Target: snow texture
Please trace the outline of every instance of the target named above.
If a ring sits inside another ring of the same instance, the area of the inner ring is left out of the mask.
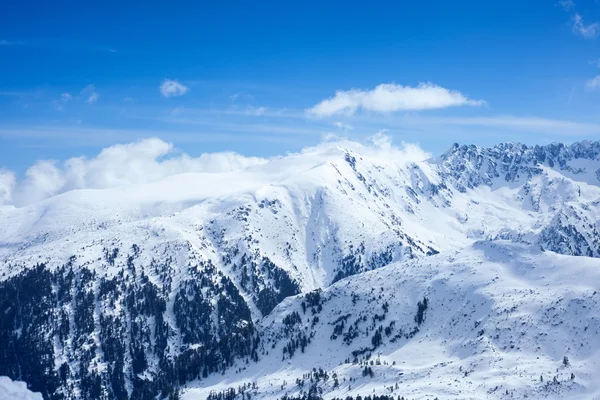
[[[28,390],[26,383],[23,382],[13,381],[9,378],[4,376],[0,376],[0,399],[5,400],[42,400],[43,398],[40,393],[34,393]]]

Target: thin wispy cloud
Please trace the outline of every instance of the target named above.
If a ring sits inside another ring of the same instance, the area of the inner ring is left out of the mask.
[[[249,115],[257,116],[261,116],[265,115],[266,111],[267,111],[266,107],[260,106],[261,107],[256,107],[249,106],[246,110],[246,114]]]
[[[380,113],[389,113],[399,111],[411,111],[435,109],[462,106],[480,106],[485,105],[484,101],[471,99],[457,91],[447,89],[431,83],[422,83],[415,87],[404,86],[391,83],[379,85],[371,90],[354,89],[346,91],[337,91],[334,97],[324,100],[306,111],[308,115],[318,117],[328,117],[336,115],[353,115],[359,110],[370,111]]]
[[[573,0],[563,0],[558,2],[558,5],[562,7],[565,11],[569,11],[575,7],[575,4]]]
[[[255,100],[254,96],[248,93],[242,92],[236,92],[229,96],[229,99],[233,102],[235,102],[239,100],[244,99],[248,100],[253,101]]]
[[[597,37],[600,32],[600,24],[597,22],[590,23],[586,25],[583,21],[583,19],[580,14],[576,13],[572,20],[572,26],[573,32],[580,35],[585,38],[591,39]]]
[[[86,98],[85,102],[90,104],[94,103],[99,99],[99,95],[96,90],[95,86],[93,84],[89,84],[91,85],[86,86],[80,93],[86,97]]]
[[[600,89],[600,75],[597,75],[597,76],[590,80],[586,81],[585,86],[586,90],[591,91],[597,90]]]
[[[165,79],[161,84],[159,88],[161,95],[168,98],[169,97],[181,96],[190,91],[188,87],[174,80],[169,79]]]
[[[27,45],[28,43],[24,41],[20,40],[9,40],[3,39],[1,40],[0,41],[0,46],[20,46]]]
[[[299,138],[307,136],[314,137],[319,137],[321,131],[317,129],[314,130],[281,126],[277,125],[250,124],[215,127],[198,125],[191,129],[176,129],[174,125],[166,129],[119,129],[83,126],[74,121],[70,124],[57,124],[49,126],[26,126],[0,127],[0,139],[29,139],[25,146],[51,149],[73,147],[81,147],[90,148],[100,146],[110,146],[125,141],[131,141],[143,139],[149,137],[162,137],[166,140],[193,145],[212,143],[238,144],[242,142],[251,144],[262,142],[268,144],[277,143],[298,144],[304,142]]]
[[[170,115],[173,116],[180,115],[178,116],[197,117],[205,120],[207,116],[238,116],[258,115],[273,118],[304,120],[306,116],[303,110],[280,108],[274,108],[247,106],[246,107],[234,106],[235,107],[219,108],[198,108],[178,107],[174,108],[170,111]]]
[[[343,131],[348,131],[353,129],[354,128],[350,125],[339,121],[337,121],[332,124]]]
[[[66,92],[62,93],[59,100],[55,100],[51,103],[53,104],[55,109],[59,111],[63,111],[65,107],[65,105],[73,99],[73,96],[69,93]]]
[[[7,39],[0,40],[0,46],[26,46],[34,48],[42,48],[63,51],[86,51],[97,52],[118,53],[115,48],[92,42],[82,40],[59,38],[37,38],[39,39],[15,40],[5,40]]]
[[[470,126],[494,128],[497,128],[507,132],[518,132],[539,133],[569,135],[579,135],[600,134],[600,124],[565,120],[534,117],[526,117],[508,116],[474,117],[436,118],[415,118],[412,122],[421,125],[433,124],[444,125]]]
[[[98,100],[99,96],[98,93],[94,92],[91,94],[90,94],[86,101],[86,103],[94,103]]]

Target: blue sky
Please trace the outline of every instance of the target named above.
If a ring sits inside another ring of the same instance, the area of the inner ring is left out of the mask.
[[[535,143],[600,139],[600,77],[600,37],[600,3],[594,0],[538,1],[496,1],[248,2],[111,2],[11,2],[4,5],[0,16],[0,166],[21,173],[38,159],[64,159],[78,155],[92,156],[104,147],[154,136],[173,143],[188,154],[232,150],[246,155],[269,156],[316,144],[325,136],[338,135],[361,141],[383,129],[396,141],[416,142],[426,150],[437,154],[455,142],[488,145],[508,140]]]

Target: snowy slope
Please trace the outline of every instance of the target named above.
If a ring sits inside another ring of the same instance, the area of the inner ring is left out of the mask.
[[[456,145],[439,157],[420,161],[390,146],[375,147],[344,141],[322,145],[242,169],[213,173],[187,172],[144,183],[100,189],[71,190],[25,206],[0,205],[0,305],[10,311],[0,325],[0,339],[10,344],[0,356],[0,374],[26,380],[48,398],[53,394],[93,399],[99,392],[109,397],[169,396],[177,386],[193,384],[204,388],[222,373],[239,370],[240,362],[284,368],[289,361],[281,361],[283,343],[278,340],[274,351],[268,349],[279,334],[277,324],[288,307],[300,307],[298,301],[284,298],[319,289],[336,294],[344,284],[360,285],[377,276],[388,282],[369,281],[367,288],[410,297],[388,300],[404,331],[410,333],[418,299],[430,295],[432,313],[441,312],[440,304],[461,308],[472,293],[484,290],[486,275],[477,269],[470,272],[482,281],[456,280],[453,274],[435,290],[428,281],[443,273],[427,263],[434,259],[452,269],[457,266],[448,257],[463,258],[462,271],[483,263],[497,269],[498,279],[508,285],[525,278],[524,287],[545,285],[559,297],[580,289],[536,275],[516,276],[510,257],[490,260],[493,243],[535,263],[580,264],[590,266],[582,272],[590,284],[598,281],[590,270],[600,255],[600,141],[530,147],[508,143],[489,148]],[[442,318],[457,310],[452,308],[439,315],[443,330],[428,330],[428,346],[449,355],[460,352],[454,343],[467,327]],[[377,314],[373,307],[344,299],[312,328],[322,326],[329,347],[330,324],[346,306],[370,320]],[[355,349],[346,345],[332,352],[311,353],[310,344],[307,361],[323,360],[323,368],[357,368],[339,366]],[[44,365],[24,370],[15,354],[24,345],[32,358],[44,353]],[[514,298],[539,305],[528,316],[536,321],[547,302],[530,290]],[[549,367],[562,350],[541,346],[540,360],[532,371]],[[462,349],[462,361],[483,351],[482,336]],[[416,351],[415,339],[424,333],[423,329],[414,337],[381,346]],[[536,395],[536,391],[520,380],[506,389]],[[417,373],[411,396],[416,397],[429,381]],[[523,332],[530,326],[505,315],[513,332]],[[490,309],[509,300],[478,294]],[[574,370],[580,386],[589,394],[592,387],[581,380],[591,371]],[[511,354],[485,361],[506,369]],[[297,352],[291,365],[299,371],[308,367]],[[481,396],[481,388],[462,389],[474,397]],[[365,331],[354,343],[371,343]],[[502,335],[492,344],[505,352]],[[483,360],[478,358],[455,364],[464,367]],[[416,279],[420,267],[428,278]],[[412,274],[398,273],[399,264]],[[587,308],[598,304],[584,299]],[[433,388],[431,393],[452,394]]]
[[[44,398],[38,393],[34,393],[28,390],[26,384],[23,382],[16,382],[4,376],[0,376],[0,399],[5,400],[41,400]]]
[[[392,393],[410,398],[472,399],[507,398],[597,398],[600,394],[597,378],[600,371],[600,260],[560,255],[505,241],[482,241],[459,251],[453,251],[416,261],[395,264],[343,280],[321,292],[315,302],[308,299],[312,294],[288,298],[261,322],[263,345],[267,353],[257,365],[241,366],[244,370],[191,383],[183,398],[190,399],[203,398],[212,392],[254,381],[258,386],[254,398],[268,399],[307,392],[310,382],[299,385],[295,382],[316,367],[328,371],[329,380],[317,382],[326,398]],[[299,346],[291,357],[287,346],[302,336],[310,338],[303,351]],[[418,305],[426,297],[427,303],[422,322],[418,323]],[[374,377],[362,375],[366,360],[372,369]],[[568,357],[568,366],[563,363],[564,355]],[[336,389],[334,373],[339,384]]]

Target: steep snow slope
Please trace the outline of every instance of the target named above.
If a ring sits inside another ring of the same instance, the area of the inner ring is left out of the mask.
[[[104,189],[73,190],[24,207],[0,206],[0,306],[9,311],[0,317],[0,341],[10,344],[0,351],[0,374],[24,380],[47,398],[143,397],[171,395],[177,386],[231,369],[236,360],[251,363],[263,358],[269,329],[264,320],[284,298],[328,286],[344,278],[393,263],[450,254],[482,241],[506,240],[533,249],[544,249],[567,255],[599,257],[600,142],[528,147],[511,143],[488,148],[456,145],[438,158],[416,162],[404,152],[389,147],[377,148],[350,142],[328,143],[251,167],[223,173],[184,173],[148,183]]]
[[[524,245],[501,241],[482,241],[462,250],[392,265],[343,280],[324,290],[286,299],[261,324],[261,341],[268,354],[256,365],[239,364],[240,374],[235,368],[223,376],[216,375],[200,382],[192,382],[184,393],[184,399],[200,399],[229,387],[237,388],[249,382],[257,383],[258,389],[248,389],[255,399],[273,399],[308,391],[312,381],[305,378],[314,368],[326,371],[329,379],[312,379],[326,398],[376,394],[390,394],[412,398],[469,399],[511,398],[597,398],[600,394],[597,378],[600,369],[600,259],[558,255]],[[374,375],[362,375],[367,364]],[[301,344],[304,337],[308,339],[303,350]]]

